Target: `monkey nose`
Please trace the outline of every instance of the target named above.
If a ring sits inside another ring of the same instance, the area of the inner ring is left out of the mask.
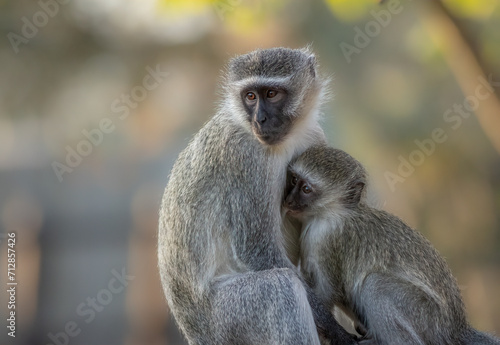
[[[265,117],[257,117],[255,120],[255,122],[258,124],[256,125],[262,126],[267,120],[267,118]]]
[[[256,115],[255,119],[257,123],[261,125],[268,120],[266,115],[267,115],[265,111],[263,111],[259,110]]]

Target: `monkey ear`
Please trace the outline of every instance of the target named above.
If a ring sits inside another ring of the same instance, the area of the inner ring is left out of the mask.
[[[360,181],[359,181],[355,183],[349,189],[345,198],[346,201],[348,205],[354,206],[359,204],[365,187],[365,183]]]

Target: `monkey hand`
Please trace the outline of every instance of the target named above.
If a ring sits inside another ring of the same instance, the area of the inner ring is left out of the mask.
[[[359,334],[360,334],[363,339],[367,334],[368,332],[365,326],[359,322],[356,322],[355,325],[355,331]]]
[[[378,345],[378,343],[373,336],[372,336],[368,334],[364,334],[361,338],[358,338],[358,344],[361,345]]]
[[[361,336],[361,338],[354,334],[349,333],[345,331],[341,333],[336,328],[333,330],[329,329],[329,330],[323,328],[317,327],[318,333],[320,340],[321,345],[333,345],[340,344],[345,345],[349,344],[356,345],[354,344],[372,345],[371,343],[362,343],[360,342],[366,338]],[[373,345],[376,345],[374,342]]]

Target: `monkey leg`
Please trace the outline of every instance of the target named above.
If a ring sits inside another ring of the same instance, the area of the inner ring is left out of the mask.
[[[212,312],[213,332],[218,338],[216,344],[245,345],[263,344],[270,345],[285,345],[289,344],[300,345],[320,345],[311,308],[308,302],[305,289],[294,271],[284,268],[262,271],[233,275],[214,284],[212,292]]]
[[[422,288],[394,275],[373,273],[366,277],[361,290],[358,306],[360,320],[365,324],[368,331],[366,338],[359,344],[401,345],[450,344],[445,333],[448,327],[448,323],[440,317],[442,307]]]

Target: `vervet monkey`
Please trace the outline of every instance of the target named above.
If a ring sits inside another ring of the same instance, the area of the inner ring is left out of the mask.
[[[475,330],[467,322],[465,308],[456,281],[444,260],[426,239],[394,215],[366,206],[365,199],[366,172],[362,165],[348,154],[340,150],[320,145],[310,148],[290,164],[284,206],[288,214],[302,221],[300,267],[301,271],[320,299],[331,309],[335,306],[339,307],[356,321],[360,332],[365,333],[365,338],[359,344],[400,345],[433,345],[500,344],[499,340]]]
[[[229,345],[319,344],[318,333],[336,344],[355,344],[355,339],[336,323],[329,311],[319,302],[310,289],[301,279],[296,268],[288,258],[284,246],[284,236],[281,231],[281,206],[288,162],[313,144],[324,142],[324,134],[318,123],[319,109],[325,91],[325,81],[318,76],[316,59],[311,51],[275,48],[255,51],[231,60],[227,69],[222,102],[216,115],[208,121],[179,156],[172,170],[161,205],[158,249],[159,267],[165,295],[176,321],[190,344],[217,345]]]

